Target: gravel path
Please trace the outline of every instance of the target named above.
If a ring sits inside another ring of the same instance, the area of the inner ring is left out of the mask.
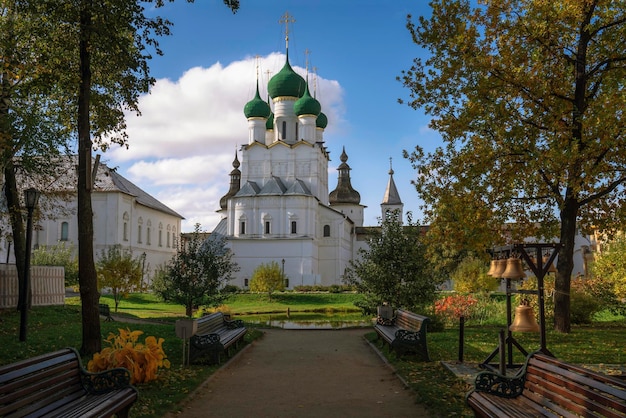
[[[169,414],[169,418],[232,417],[271,417],[275,418],[292,417],[362,417],[428,417],[425,409],[415,402],[415,397],[369,345],[363,337],[367,331],[363,329],[325,330],[289,330],[271,329],[212,376],[184,403],[180,413]]]

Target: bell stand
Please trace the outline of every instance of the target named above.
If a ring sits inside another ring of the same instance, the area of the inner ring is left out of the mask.
[[[519,253],[536,277],[538,285],[536,290],[511,290],[511,278],[506,278],[506,298],[507,320],[506,338],[500,337],[501,343],[479,366],[494,371],[497,369],[488,363],[497,355],[500,354],[500,365],[499,369],[500,373],[504,375],[507,367],[514,368],[513,359],[513,345],[525,356],[529,354],[519,343],[514,337],[510,328],[512,321],[512,315],[511,294],[535,294],[538,296],[540,325],[540,351],[551,356],[553,354],[547,349],[546,342],[544,282],[544,278],[558,254],[561,244],[549,243],[529,243],[527,244],[516,244],[508,246],[494,248],[493,253],[508,256],[513,252]],[[535,249],[535,260],[541,260],[541,264],[534,262],[527,251]],[[543,262],[543,256],[544,250],[550,249],[551,253],[546,263]],[[500,352],[501,349],[508,352],[506,357],[504,352]],[[507,363],[505,364],[505,356]]]

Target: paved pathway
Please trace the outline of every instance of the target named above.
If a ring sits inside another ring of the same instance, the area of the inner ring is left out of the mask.
[[[364,339],[365,330],[284,330],[273,329],[265,331],[264,337],[257,341],[217,372],[185,403],[181,412],[169,416],[186,418],[215,417],[270,417],[274,418],[295,417],[357,417],[361,418],[376,417],[428,417],[427,413],[421,405],[415,403],[415,395],[407,389]]]

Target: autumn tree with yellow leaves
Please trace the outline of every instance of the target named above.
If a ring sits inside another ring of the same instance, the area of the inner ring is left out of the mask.
[[[622,0],[432,0],[432,16],[415,19],[409,16],[407,26],[415,42],[424,52],[398,79],[410,90],[409,106],[422,109],[432,118],[430,126],[441,134],[444,144],[432,152],[425,152],[421,146],[407,154],[417,171],[415,185],[425,204],[426,221],[440,234],[438,243],[459,239],[475,243],[478,251],[492,246],[518,242],[524,236],[558,240],[562,246],[559,250],[555,294],[555,330],[570,332],[570,286],[573,267],[574,241],[577,232],[596,227],[606,231],[623,228],[626,219],[624,185],[626,181],[626,120],[624,116],[626,93],[626,3]],[[464,232],[490,238],[472,242]],[[502,230],[504,224],[519,226],[520,230]]]

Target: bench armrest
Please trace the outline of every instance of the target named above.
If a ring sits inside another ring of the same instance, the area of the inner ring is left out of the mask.
[[[220,343],[220,335],[213,333],[209,334],[201,335],[194,335],[190,340],[191,344],[198,349],[202,349],[210,347],[216,345]]]
[[[131,387],[130,383],[131,379],[130,371],[125,368],[120,367],[96,373],[89,372],[81,368],[81,382],[83,387],[88,393],[96,395],[110,392],[111,391]]]
[[[243,320],[239,319],[235,319],[237,320],[229,320],[225,321],[225,324],[228,329],[244,328],[244,324]]]
[[[520,395],[524,389],[525,381],[525,373],[509,377],[507,376],[502,376],[501,374],[487,371],[484,371],[479,373],[476,377],[474,390],[478,392],[483,392],[499,396],[505,398],[514,398]]]

